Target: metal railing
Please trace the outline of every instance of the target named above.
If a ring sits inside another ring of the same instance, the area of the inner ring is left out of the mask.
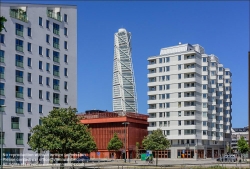
[[[0,73],[0,79],[4,79],[4,73]]]
[[[53,75],[56,76],[60,77],[59,76],[59,71],[53,71]]]
[[[19,114],[23,114],[23,108],[16,108],[16,113]]]
[[[11,129],[19,129],[19,122],[12,122],[11,125]]]
[[[10,17],[11,17],[15,18],[24,22],[28,22],[28,18],[26,14],[23,14],[17,11],[10,10]]]
[[[23,31],[16,29],[16,35],[23,37]]]
[[[53,89],[55,90],[59,90],[59,85],[53,85]]]
[[[53,32],[54,34],[59,35],[60,33],[59,34],[59,29],[55,29],[54,27]]]
[[[3,63],[4,63],[4,56],[0,56],[0,62]]]
[[[17,61],[16,62],[16,66],[19,67],[23,68],[23,62]]]
[[[23,98],[23,93],[21,92],[16,92],[16,98]]]
[[[0,95],[4,96],[4,92],[5,94],[4,90],[5,89],[0,89]],[[0,107],[0,108],[4,108],[2,107]]]
[[[58,14],[51,11],[47,10],[47,16],[53,19],[57,20],[61,22],[62,20],[62,16]]]
[[[18,145],[22,145],[23,143],[23,139],[16,139],[16,144]]]
[[[55,104],[59,104],[60,100],[58,99],[53,99],[53,103]]]
[[[16,77],[16,82],[23,83],[23,77],[17,76]]]
[[[16,46],[16,50],[22,52],[23,52],[23,46],[17,45]]]
[[[53,60],[53,61],[59,63],[60,61],[59,57],[55,57],[54,55]]]
[[[53,43],[53,47],[57,49],[59,49],[59,44],[57,43]]]

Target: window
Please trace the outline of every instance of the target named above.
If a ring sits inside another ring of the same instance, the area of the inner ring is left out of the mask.
[[[42,70],[43,68],[43,66],[42,61],[39,61],[39,69]]]
[[[207,108],[207,103],[203,103],[203,108]]]
[[[23,56],[19,55],[16,55],[16,66],[19,67],[23,68]]]
[[[18,39],[16,39],[16,51],[23,52],[23,41]]]
[[[28,137],[27,135],[28,139],[28,143],[30,141],[31,133],[28,133]]]
[[[0,62],[3,63],[4,63],[4,56],[5,52],[2,50],[0,50]]]
[[[64,14],[64,22],[68,22],[68,19],[67,14]]]
[[[29,103],[27,104],[28,110],[28,112],[31,112],[31,103]]]
[[[203,90],[206,90],[207,89],[207,85],[203,85]]]
[[[50,29],[49,28],[49,22],[50,24],[49,20],[46,20],[46,28]]]
[[[64,103],[68,103],[67,95],[64,95]]]
[[[23,83],[23,71],[16,70],[16,82]]]
[[[181,111],[178,111],[178,116],[181,117]]]
[[[59,101],[60,95],[56,93],[53,93],[53,103],[55,104],[59,104],[60,100]]]
[[[46,63],[46,71],[50,72],[50,63]]]
[[[46,42],[49,43],[50,35],[46,34]]]
[[[31,118],[28,118],[28,127],[31,127]]]
[[[181,135],[181,130],[178,130],[178,135]]]
[[[42,77],[43,76],[39,75],[39,84],[43,84],[42,81]]]
[[[16,35],[23,37],[23,25],[16,23]]]
[[[4,96],[4,93],[5,83],[0,83],[0,95],[3,96]],[[4,107],[0,107],[0,111],[1,113],[1,108],[2,108]],[[1,104],[0,102],[0,105],[4,105],[5,104]]]
[[[23,114],[23,102],[20,102],[16,101],[16,113],[19,114]]]
[[[28,42],[27,45],[27,49],[30,53],[31,51],[31,43]]]
[[[178,65],[178,70],[181,70],[181,65]]]
[[[31,82],[31,73],[28,73],[27,76],[28,82]]]
[[[50,49],[46,49],[46,57],[50,57]]]
[[[11,117],[11,129],[19,129],[19,117]]]
[[[178,93],[178,98],[181,98],[181,92]]]
[[[203,80],[206,81],[207,80],[207,76],[203,76]]]
[[[43,25],[42,22],[42,17],[39,17],[39,25],[42,26]]]
[[[64,62],[67,63],[68,63],[68,58],[66,54],[64,56]]]
[[[0,34],[0,43],[4,43],[5,39],[4,37],[6,36],[4,34]]]
[[[46,85],[49,86],[50,86],[50,78],[48,77],[46,77]]]
[[[180,62],[181,58],[181,55],[178,55],[178,59]]]
[[[181,121],[179,119],[178,124],[178,126],[181,126]]]
[[[68,84],[65,80],[64,85],[64,89],[67,90],[68,88]]]
[[[68,76],[68,73],[67,68],[64,68],[64,76]]]
[[[68,31],[66,27],[64,27],[64,35],[67,36],[68,35]]]
[[[203,71],[207,71],[207,67],[205,66],[203,66]]]
[[[46,94],[46,100],[50,100],[50,92],[47,91]]]
[[[39,113],[43,113],[43,106],[41,105],[39,105]]]
[[[60,73],[59,72],[60,67],[55,65],[53,65],[53,75],[55,76],[59,76]]]
[[[4,79],[4,75],[5,69],[4,67],[0,66],[0,79]]]
[[[43,98],[42,94],[42,90],[39,90],[39,99],[42,99]]]
[[[205,57],[203,57],[203,62],[207,62],[207,58]]]
[[[39,55],[42,55],[43,54],[42,50],[42,46],[39,46]]]
[[[31,28],[29,26],[27,30],[27,34],[30,38],[31,36]]]
[[[178,88],[181,88],[181,83],[178,83]]]
[[[207,94],[203,94],[203,98],[206,99],[207,98]]]
[[[178,79],[181,79],[181,74],[178,74]]]
[[[53,61],[59,63],[60,62],[59,53],[60,52],[53,51]]]
[[[53,37],[53,46],[54,48],[59,49],[59,39],[55,37]]]
[[[53,79],[53,89],[56,90],[60,90],[60,86],[58,85],[60,85],[60,81],[56,79]]]
[[[32,97],[31,90],[31,88],[28,88],[27,91],[28,97]]]
[[[223,71],[223,68],[221,67],[219,67],[219,71]]]
[[[67,41],[64,41],[64,49],[68,49],[68,46]]]
[[[16,145],[23,145],[23,133],[16,133]]]
[[[58,24],[54,23],[53,24],[53,33],[57,35],[59,35],[60,26]]]

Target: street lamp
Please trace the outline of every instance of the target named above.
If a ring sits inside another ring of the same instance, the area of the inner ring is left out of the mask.
[[[3,169],[3,111],[0,112],[1,114],[1,169]],[[4,105],[0,105],[0,109],[1,108],[7,107]]]
[[[126,164],[126,138],[127,134],[126,130],[126,126],[127,124],[128,126],[129,122],[123,122],[122,124],[126,125],[124,127],[125,131],[124,135],[125,137],[125,159],[124,160]]]

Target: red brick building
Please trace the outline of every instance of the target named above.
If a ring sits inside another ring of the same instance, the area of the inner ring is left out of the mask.
[[[112,158],[112,156],[119,159],[124,158],[124,151],[125,147],[124,147],[114,155],[114,152],[110,152],[107,150],[107,146],[111,138],[113,137],[114,133],[117,133],[118,137],[123,141],[123,145],[125,145],[125,136],[126,138],[126,158],[136,158],[136,142],[142,143],[143,138],[148,134],[147,130],[148,124],[147,120],[148,116],[143,114],[133,113],[122,113],[124,112],[119,113],[111,112],[96,110],[91,110],[84,113],[85,114],[79,115],[85,117],[80,121],[84,124],[88,124],[90,129],[98,148],[98,152],[100,152],[100,156],[97,155],[97,152],[90,152],[90,158]],[[124,122],[128,122],[130,124],[125,125]]]

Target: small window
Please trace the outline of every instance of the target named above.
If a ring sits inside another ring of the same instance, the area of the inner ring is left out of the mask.
[[[181,79],[181,74],[178,74],[178,79]]]
[[[42,52],[42,46],[39,46],[39,55],[40,55],[44,54]]]
[[[64,76],[68,76],[68,73],[67,68],[64,68]]]
[[[31,118],[28,118],[28,127],[29,127],[33,126],[31,124]]]
[[[205,56],[203,59],[203,62],[207,62],[207,58]]]
[[[30,68],[31,66],[31,58],[28,57],[27,60],[27,64]]]
[[[67,90],[68,88],[68,84],[65,80],[64,85],[64,89]]]
[[[68,63],[68,58],[66,54],[64,56],[64,62],[67,63]]]
[[[178,116],[181,117],[181,111],[178,111]]]
[[[5,35],[4,34],[0,34],[0,43],[4,43],[5,37],[4,39]]]
[[[46,42],[49,43],[51,42],[49,42],[50,36],[50,35],[46,34]]]
[[[50,78],[48,77],[46,77],[46,85],[49,86],[50,86]]]
[[[28,73],[27,76],[28,82],[31,82],[32,77],[31,79],[31,73]]]
[[[33,96],[31,94],[31,88],[28,88],[27,91],[28,97],[29,97]]]
[[[30,53],[31,51],[31,43],[28,42],[27,45],[27,49]]]
[[[64,95],[64,102],[67,103],[68,103],[68,100],[67,95]]]
[[[39,84],[43,84],[42,81],[42,77],[43,76],[39,75]]]
[[[50,49],[46,49],[46,57],[50,57]]]
[[[67,41],[64,41],[64,49],[68,49],[68,45]]]
[[[43,98],[42,94],[42,90],[39,90],[39,99],[42,99]]]
[[[180,62],[181,58],[181,55],[178,55],[178,59]]]
[[[68,22],[67,14],[64,14],[64,22]]]
[[[31,36],[31,28],[29,26],[27,30],[28,31],[27,34],[30,38]]]
[[[41,105],[39,105],[39,113],[43,113],[43,106]]]
[[[64,29],[64,35],[67,36],[68,35],[68,31],[66,27]]]
[[[29,103],[27,104],[28,108],[28,112],[31,112],[31,103]],[[29,125],[29,127],[30,127],[30,126]]]
[[[178,83],[178,87],[180,90],[181,86],[181,83]]]
[[[39,61],[39,69],[42,70],[43,69],[42,65],[42,61]]]
[[[46,100],[50,100],[50,92],[47,91],[46,94]]]
[[[50,24],[49,20],[46,20],[46,28],[49,29],[49,22]]]
[[[42,17],[39,17],[39,25],[42,26]]]
[[[50,72],[50,63],[46,63],[46,71]]]

